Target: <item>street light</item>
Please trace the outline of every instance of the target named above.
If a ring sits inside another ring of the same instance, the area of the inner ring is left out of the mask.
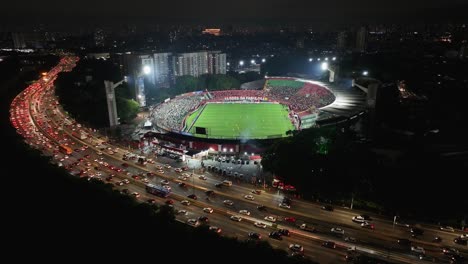
[[[368,76],[369,72],[367,71],[363,71],[362,74],[364,76]]]
[[[244,65],[244,61],[242,60],[240,60],[239,63],[240,66],[243,66]]]
[[[323,62],[321,65],[321,69],[324,71],[329,69],[329,64],[327,62]]]
[[[261,63],[265,63],[266,61],[266,59],[264,57],[261,61],[263,62]]]
[[[151,70],[151,67],[147,65],[146,64],[143,68],[143,73],[146,75],[150,74]]]
[[[313,61],[313,58],[310,58],[308,59],[310,63],[311,62]]]
[[[336,61],[336,57],[334,57],[333,56],[332,61]]]
[[[250,64],[255,64],[256,63],[254,59],[253,58],[250,62],[252,63]]]

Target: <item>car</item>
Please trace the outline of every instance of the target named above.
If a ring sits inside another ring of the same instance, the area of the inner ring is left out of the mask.
[[[121,192],[123,194],[128,194],[126,195],[130,194],[130,193],[129,189],[122,189]]]
[[[139,180],[140,178],[140,176],[136,175],[132,175],[131,177],[136,180]]]
[[[290,235],[290,231],[287,229],[279,229],[278,231],[281,235],[288,236]]]
[[[129,167],[129,164],[125,163],[122,163],[121,166],[124,167]]]
[[[209,222],[209,221],[208,217],[204,216],[200,216],[198,219],[199,221],[205,223]]]
[[[207,180],[207,177],[203,175],[200,175],[198,178],[202,180]]]
[[[246,210],[241,210],[240,209],[239,214],[241,214],[249,216],[250,215],[250,211]]]
[[[443,247],[442,249],[442,253],[445,255],[459,255],[459,251],[457,249],[453,248]]]
[[[171,191],[172,188],[168,185],[163,185],[162,187],[167,190],[170,191]]]
[[[121,181],[117,181],[116,183],[115,181],[115,185],[120,186],[124,185],[125,184]]]
[[[215,187],[220,188],[224,187],[223,186],[223,184],[221,183],[217,183],[216,182]]]
[[[296,222],[296,218],[292,217],[286,217],[285,216],[284,221],[294,223]]]
[[[288,248],[292,251],[297,252],[303,252],[304,250],[303,246],[302,246],[298,244],[290,244]]]
[[[188,178],[184,176],[178,176],[178,179],[181,180],[186,181]]]
[[[254,226],[261,228],[265,228],[264,229],[268,226],[264,223],[260,222],[256,222],[255,221]]]
[[[453,239],[454,243],[462,245],[467,245],[467,241],[468,241],[467,239],[463,239],[459,237],[457,237]]]
[[[182,215],[186,215],[189,213],[185,210],[179,210],[178,209],[177,214]]]
[[[205,191],[206,196],[214,196],[215,194],[215,192],[211,190],[206,190],[208,191]]]
[[[366,221],[362,216],[354,216],[352,219],[352,221],[358,223],[362,223]]]
[[[129,184],[131,182],[127,179],[123,179],[122,182],[126,184]]]
[[[418,254],[425,255],[425,249],[421,247],[417,246],[411,246],[411,252],[417,253]]]
[[[260,190],[252,190],[251,193],[259,195],[263,192]]]
[[[251,195],[244,195],[244,197],[245,199],[253,201],[255,198]]]
[[[282,235],[281,233],[277,231],[274,231],[269,233],[269,237],[274,239],[281,240],[282,240]]]
[[[344,239],[346,242],[355,243],[357,242],[357,239],[354,237],[345,237],[345,239]]]
[[[366,221],[366,222],[361,223],[361,227],[372,229],[376,228],[375,227],[374,224],[370,223]]]
[[[139,198],[141,195],[137,192],[133,192],[132,194],[135,198]]]
[[[188,224],[195,227],[199,225],[199,223],[197,219],[188,219],[187,221],[187,225]]]
[[[323,210],[328,211],[333,211],[334,209],[334,207],[330,205],[324,205],[320,208]]]
[[[267,207],[264,205],[260,205],[256,207],[258,208],[257,209],[260,211],[266,211]]]
[[[232,206],[234,203],[230,200],[224,200],[223,202],[225,205]]]
[[[461,239],[463,239],[468,240],[468,234],[462,234],[458,237]]]
[[[249,238],[257,240],[260,240],[262,236],[261,235],[261,234],[254,232],[249,232],[248,235]]]
[[[165,168],[170,169],[172,167],[168,164],[164,165]]]
[[[146,202],[150,204],[156,204],[156,200],[151,198],[146,201]]]
[[[191,194],[186,197],[190,198],[194,200],[197,200],[198,198],[195,194]]]
[[[190,202],[187,200],[183,200],[182,199],[181,204],[188,206],[190,205]]]
[[[174,204],[174,201],[170,199],[166,200],[165,203],[169,205]]]
[[[213,213],[213,209],[208,207],[206,208],[204,208],[203,211],[207,213],[211,213],[209,214]]]
[[[411,245],[411,241],[408,239],[398,239],[397,242],[399,245],[405,246],[409,246]]]
[[[242,217],[241,216],[233,215],[230,217],[231,220],[239,222],[242,221]]]
[[[453,232],[455,231],[453,227],[449,226],[440,226],[439,229],[443,231]]]
[[[143,178],[142,181],[144,183],[149,183],[149,179],[147,178]]]
[[[217,233],[221,233],[222,231],[222,229],[216,226],[211,226],[210,225],[209,230],[214,232]]]
[[[176,172],[180,173],[181,171],[182,173],[182,169],[178,168],[176,168],[175,171]]]
[[[114,178],[111,176],[109,176],[105,178],[106,181],[110,181]]]
[[[424,230],[417,228],[413,227],[415,228],[411,228],[410,233],[411,231],[412,235],[416,236],[417,235],[423,235],[424,231]]]
[[[338,235],[344,235],[345,232],[342,228],[336,227],[332,228],[331,227],[331,232]]]
[[[284,208],[290,209],[290,205],[286,203],[281,203],[280,202],[279,207]]]
[[[264,220],[271,222],[276,222],[276,218],[272,216],[266,216],[265,218],[264,216]]]
[[[181,188],[186,187],[186,184],[184,182],[180,182],[178,183],[179,187],[183,187]]]
[[[322,246],[325,247],[333,249],[337,248],[336,247],[336,243],[332,241],[326,241],[322,243]]]

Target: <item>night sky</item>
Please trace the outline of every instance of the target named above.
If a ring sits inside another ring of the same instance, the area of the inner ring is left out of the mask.
[[[354,22],[397,22],[402,21],[435,22],[448,19],[459,20],[465,17],[468,11],[468,0],[393,0],[389,1],[369,0],[232,0],[228,1],[220,0],[140,0],[126,1],[104,0],[81,0],[77,1],[57,0],[24,0],[22,1],[7,1],[2,4],[2,21],[10,22],[14,20],[19,22],[18,18],[22,16],[27,21],[47,20],[56,21],[66,18],[75,18],[75,23],[79,23],[80,19],[134,19],[144,19],[165,22],[305,22],[349,23]]]

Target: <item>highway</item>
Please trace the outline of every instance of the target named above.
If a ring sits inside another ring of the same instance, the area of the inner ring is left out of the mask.
[[[214,187],[225,178],[213,173],[205,172],[206,180],[199,179],[198,174],[189,177],[185,180],[178,179],[182,174],[175,171],[175,161],[166,167],[168,160],[164,158],[155,159],[155,164],[148,163],[144,167],[134,160],[122,160],[123,155],[130,151],[122,147],[109,144],[104,137],[90,129],[78,124],[63,111],[55,97],[53,83],[58,72],[72,70],[77,59],[73,57],[64,57],[57,67],[17,96],[11,105],[10,120],[20,134],[30,146],[39,149],[54,159],[55,163],[68,169],[73,175],[90,177],[113,184],[114,188],[121,190],[126,189],[140,194],[139,200],[143,202],[153,198],[159,203],[165,203],[167,199],[160,198],[145,192],[145,182],[159,184],[162,179],[169,180],[172,192],[169,198],[173,201],[175,210],[184,209],[188,211],[188,215],[178,214],[177,219],[183,222],[204,215],[209,217],[209,224],[221,227],[223,235],[246,239],[249,232],[257,232],[274,247],[288,250],[289,244],[301,244],[304,248],[304,255],[321,263],[343,263],[349,247],[397,263],[431,263],[435,260],[439,263],[449,263],[449,258],[442,253],[442,247],[456,248],[466,259],[468,252],[467,246],[453,243],[453,239],[460,235],[460,232],[446,232],[429,225],[414,225],[424,230],[424,235],[412,239],[409,228],[393,224],[392,220],[371,214],[371,222],[376,229],[367,229],[352,221],[352,217],[359,215],[363,212],[336,207],[333,212],[322,210],[319,204],[293,199],[290,209],[278,207],[285,195],[278,191],[262,191],[260,195],[252,193],[254,186],[237,182],[230,186]],[[396,243],[399,238],[411,239],[412,245],[424,247],[426,253],[425,258],[421,260],[407,248],[402,247]],[[283,240],[269,239],[268,234],[278,228],[287,228],[291,233],[290,237],[283,236]],[[228,219],[233,215],[240,215],[239,210],[246,210],[250,212],[250,216],[242,215],[243,221],[237,222]],[[316,232],[312,233],[302,230],[298,227],[303,223],[316,228]],[[68,145],[74,152],[68,155],[59,151],[59,145]],[[333,249],[322,247],[321,243],[328,240],[336,242],[337,247]],[[81,140],[72,134],[78,130],[85,131],[88,136]],[[344,235],[335,235],[330,229],[338,227],[344,229]],[[254,221],[268,224],[266,229],[253,226]],[[205,193],[208,190],[213,190],[216,194],[207,201]],[[277,227],[263,218],[273,216],[276,220]],[[344,241],[345,236],[356,238],[357,242],[351,243]],[[210,215],[201,210],[206,207],[213,208],[214,212]],[[443,239],[439,244],[431,241],[436,235]],[[115,185],[126,178],[130,183],[120,186]],[[186,206],[181,204],[180,200],[189,200],[192,205]],[[293,223],[285,221],[285,217],[293,217],[297,220]],[[197,201],[186,197],[192,193],[198,196]],[[257,209],[257,205],[265,205],[267,210],[261,211]],[[225,205],[224,200],[231,200],[234,205]],[[244,195],[252,195],[254,200],[245,199]],[[184,182],[186,186],[180,187],[179,182]],[[190,174],[191,170],[182,173]]]

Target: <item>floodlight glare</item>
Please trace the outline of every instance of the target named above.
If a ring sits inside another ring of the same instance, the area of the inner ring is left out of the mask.
[[[252,59],[251,62],[251,64],[255,64],[255,60]]]
[[[151,70],[150,66],[146,65],[143,67],[143,72],[144,74],[148,74],[152,71]]]
[[[312,62],[313,60],[313,58],[309,58],[309,62]]]
[[[335,61],[336,59],[336,57],[333,57],[332,60]]]
[[[244,65],[244,61],[242,59],[240,62],[239,60],[239,65],[242,66]]]
[[[324,70],[328,70],[328,66],[329,66],[327,62],[323,62],[321,65],[321,69]]]
[[[266,61],[266,59],[264,57],[261,61],[263,62],[261,63],[265,63]]]
[[[317,61],[320,61],[322,59],[318,58]]]
[[[327,58],[326,56],[325,61],[328,61],[328,57]]]
[[[365,76],[369,75],[368,74],[368,71],[363,71],[362,75]]]

